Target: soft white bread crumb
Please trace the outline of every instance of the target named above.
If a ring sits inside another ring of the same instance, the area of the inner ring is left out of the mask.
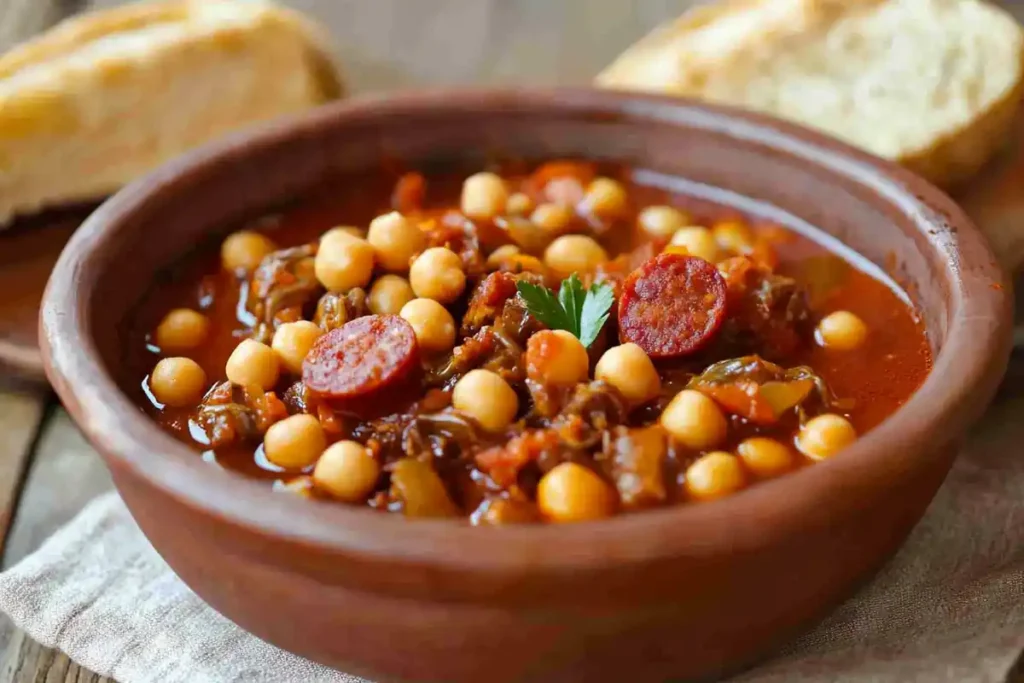
[[[742,0],[700,7],[661,27],[627,50],[595,80],[604,87],[689,95],[770,113],[826,132],[876,154],[903,163],[938,184],[951,184],[976,172],[1005,138],[1021,95],[1024,69],[1024,36],[1018,24],[1002,10],[979,0]]]
[[[100,198],[179,153],[239,126],[291,113],[341,95],[342,86],[320,30],[294,13],[263,2],[240,0],[170,0],[137,4],[71,19],[0,57],[0,226],[15,214],[33,212],[51,205]]]

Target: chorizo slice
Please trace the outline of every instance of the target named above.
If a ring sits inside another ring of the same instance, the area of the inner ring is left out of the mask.
[[[637,343],[651,358],[673,358],[687,355],[697,351],[707,344],[721,326],[726,314],[726,283],[714,264],[702,259],[687,255],[667,253],[652,258],[631,273],[624,281],[618,305],[618,317],[620,341]]]
[[[327,399],[344,400],[367,397],[383,390],[402,385],[419,366],[419,351],[414,331],[409,323],[397,315],[367,315],[348,322],[326,333],[317,340],[303,362],[302,382],[313,392]]]

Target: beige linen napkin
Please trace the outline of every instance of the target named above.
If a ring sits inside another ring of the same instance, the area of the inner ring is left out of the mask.
[[[1024,645],[1024,428],[1024,397],[996,405],[965,449],[928,512],[907,543],[876,579],[808,634],[791,644],[780,656],[736,678],[743,683],[955,683],[1003,683]],[[282,651],[244,632],[208,607],[176,578],[141,534],[117,495],[109,494],[94,502],[29,558],[0,575],[0,608],[34,639],[62,650],[83,666],[126,683],[215,683],[230,682],[361,683],[361,679],[331,670]]]

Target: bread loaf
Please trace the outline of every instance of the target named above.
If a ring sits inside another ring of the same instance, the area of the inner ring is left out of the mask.
[[[1024,90],[1024,37],[1018,24],[1001,9],[980,0],[738,0],[699,7],[651,33],[626,51],[595,80],[598,86],[685,95],[762,111],[821,130],[878,155],[902,163],[936,183],[949,186],[975,173],[1005,140]]]
[[[341,95],[343,86],[320,29],[296,13],[267,3],[243,0],[167,0],[136,4],[73,18],[0,57],[0,226],[16,214],[33,213],[48,206],[100,198],[174,156],[237,127],[295,112]]]

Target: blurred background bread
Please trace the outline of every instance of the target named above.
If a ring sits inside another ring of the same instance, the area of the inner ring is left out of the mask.
[[[29,214],[48,207],[100,198],[183,151],[244,125],[292,113],[342,95],[341,79],[327,47],[326,33],[296,12],[256,0],[168,0],[131,5],[72,18],[0,56],[0,226],[17,214]]]
[[[824,131],[885,158],[899,161],[939,185],[952,185],[973,175],[1005,141],[1024,90],[1024,37],[1018,23],[1001,9],[980,0],[736,0],[698,7],[661,26],[628,49],[596,78],[598,86],[694,96],[763,111]]]

